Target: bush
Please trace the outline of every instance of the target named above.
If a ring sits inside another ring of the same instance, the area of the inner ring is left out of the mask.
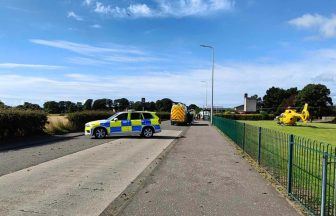
[[[170,120],[170,112],[156,112],[156,114],[162,121],[165,120]]]
[[[9,138],[18,137],[29,136],[43,133],[44,128],[47,121],[47,116],[45,112],[39,111],[18,110],[16,109],[5,109],[0,111],[0,138],[1,140]]]
[[[272,114],[268,114],[264,113],[262,114],[219,114],[215,116],[217,116],[229,119],[238,120],[256,120],[254,121],[261,120],[272,120],[276,117]]]
[[[114,113],[115,112],[103,111],[84,111],[82,112],[69,113],[68,115],[68,119],[73,130],[76,131],[84,131],[85,125],[85,123],[92,121],[106,119],[113,115]]]
[[[330,122],[336,124],[336,117]]]

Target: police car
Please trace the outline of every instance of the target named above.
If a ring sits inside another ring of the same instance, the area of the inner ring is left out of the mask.
[[[85,124],[85,135],[99,139],[101,139],[107,136],[113,136],[136,135],[140,135],[146,138],[152,137],[154,133],[158,133],[161,132],[161,121],[157,115],[153,112],[148,112],[144,111],[140,112],[132,111],[128,111],[124,112],[119,112],[109,118],[105,120],[100,120],[89,122]]]

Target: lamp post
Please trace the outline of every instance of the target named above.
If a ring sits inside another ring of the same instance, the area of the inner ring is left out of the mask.
[[[207,91],[208,87],[208,82],[206,81],[201,81],[201,83],[205,83],[205,87],[206,91],[205,92],[205,108],[209,107],[208,106],[208,101],[207,103],[208,99],[208,95]]]
[[[211,89],[212,87],[211,92],[211,117],[210,115],[211,121],[211,125],[213,122],[213,110],[214,106],[213,103],[214,93],[213,95],[214,91],[214,75],[215,59],[215,51],[214,47],[207,45],[199,45],[204,48],[208,48],[212,49],[212,64],[213,62],[212,69],[212,84]]]

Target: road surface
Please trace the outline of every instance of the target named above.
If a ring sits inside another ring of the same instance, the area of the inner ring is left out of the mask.
[[[113,200],[174,140],[182,132],[177,130],[165,130],[151,139],[145,139],[136,137],[130,138],[123,138],[115,140],[49,161],[5,175],[0,177],[0,215],[99,215],[109,204]]]
[[[45,162],[77,152],[112,141],[119,138],[109,138],[100,140],[94,139],[90,139],[84,136],[77,136],[79,137],[70,138],[65,140],[47,141],[43,143],[38,143],[38,145],[12,150],[4,151],[0,152],[0,176],[26,168],[32,166]],[[188,127],[183,127],[171,126],[169,121],[165,121],[161,123],[164,130],[184,130]]]

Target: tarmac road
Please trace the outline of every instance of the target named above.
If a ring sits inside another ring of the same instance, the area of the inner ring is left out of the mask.
[[[0,177],[0,215],[98,215],[147,167],[162,151],[168,147],[181,132],[177,130],[164,130],[159,134],[155,135],[152,139],[145,139],[137,137],[129,138],[121,138],[117,140],[106,140],[110,142],[102,144],[71,154],[11,173]]]
[[[5,151],[0,152],[0,176],[23,169],[29,167],[45,162],[90,148],[118,139],[119,138],[108,138],[100,140],[93,139],[83,136],[79,136],[71,138],[65,140],[51,141],[42,142],[37,145],[23,148]],[[182,126],[171,126],[169,121],[165,121],[161,123],[164,130],[183,130],[187,128]]]

